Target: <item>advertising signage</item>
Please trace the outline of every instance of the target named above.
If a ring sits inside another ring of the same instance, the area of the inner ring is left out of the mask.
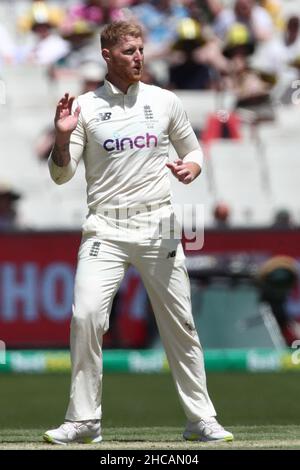
[[[77,257],[81,236],[79,232],[16,232],[0,234],[0,340],[4,341],[7,348],[46,347],[67,347],[69,343],[69,333],[73,296],[73,286]],[[214,254],[218,256],[227,253],[245,254],[249,256],[266,258],[279,254],[288,255],[300,260],[300,231],[234,230],[221,231],[206,231],[204,245],[200,252],[187,253],[187,256]],[[147,346],[149,333],[149,303],[137,271],[131,270],[123,282],[113,308],[111,323],[111,330],[106,336],[104,345],[108,347],[140,347]],[[153,320],[150,327],[153,333]]]

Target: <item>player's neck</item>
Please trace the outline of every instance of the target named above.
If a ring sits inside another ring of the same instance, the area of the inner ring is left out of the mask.
[[[130,86],[137,82],[129,82],[125,80],[118,76],[113,75],[109,73],[108,73],[106,77],[106,79],[121,91],[122,93],[127,94],[127,92]]]

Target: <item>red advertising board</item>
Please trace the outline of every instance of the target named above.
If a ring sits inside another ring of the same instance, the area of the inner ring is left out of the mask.
[[[77,251],[80,241],[80,233],[37,233],[33,232],[17,233],[1,234],[0,239],[0,337],[5,342],[7,347],[28,346],[35,345],[40,347],[45,346],[63,345],[68,343],[69,328],[72,300],[72,290]]]
[[[5,342],[8,348],[27,347],[58,347],[67,346],[69,341],[69,330],[73,293],[73,282],[76,264],[77,252],[80,242],[80,232],[21,232],[0,234],[0,339]],[[249,230],[229,230],[224,232],[206,231],[204,245],[200,253],[245,253],[267,257],[277,254],[284,254],[300,259],[300,230],[285,231]],[[115,306],[114,318],[120,314],[123,327],[131,322],[127,339],[117,338],[115,345],[108,333],[106,344],[111,346],[138,347],[145,345],[147,333],[143,316],[147,304],[141,282],[133,270],[121,288],[119,301]]]

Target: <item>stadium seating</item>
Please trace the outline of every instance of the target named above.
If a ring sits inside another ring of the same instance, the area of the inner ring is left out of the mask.
[[[284,136],[274,138],[269,141],[266,147],[266,156],[273,203],[276,210],[284,209],[288,209],[293,216],[293,220],[299,220],[300,213],[299,198],[300,165],[299,152],[299,138],[292,137],[287,135],[285,139]]]
[[[208,174],[208,168],[205,164],[200,178],[189,185],[185,185],[181,183],[174,177],[170,174],[172,197],[174,204],[176,213],[180,216],[183,206],[185,206],[184,219],[185,226],[188,228],[192,228],[194,220],[193,220],[196,213],[192,206],[199,205],[198,212],[198,217],[200,216],[200,212],[204,217],[204,221],[205,225],[211,225],[212,211],[212,200],[210,196],[210,184]],[[175,150],[171,147],[170,159],[173,160],[176,156]],[[192,215],[194,210],[194,216]]]
[[[297,207],[297,183],[299,179],[298,151],[300,140],[298,118],[299,106],[291,105],[278,108],[278,118],[276,122],[261,125],[257,130],[258,141],[254,139],[249,129],[243,129],[243,138],[239,141],[224,139],[214,141],[207,155],[202,175],[199,180],[189,186],[180,184],[170,175],[174,202],[204,204],[205,225],[210,227],[213,223],[212,209],[216,202],[224,201],[232,208],[232,225],[269,225],[276,208],[284,207],[292,210],[295,218],[299,221],[299,211]],[[85,185],[82,167],[76,177],[62,188],[50,183],[46,162],[40,162],[35,154],[35,146],[38,136],[52,124],[55,101],[53,96],[42,99],[46,93],[39,69],[36,82],[31,69],[30,74],[32,81],[30,95],[35,91],[36,97],[30,101],[28,92],[20,101],[12,97],[20,84],[17,79],[9,90],[6,105],[0,107],[1,170],[0,177],[11,182],[24,196],[20,204],[21,216],[29,226],[43,228],[67,226],[77,228],[81,225],[85,214]],[[194,101],[194,93],[184,92],[180,96],[195,128],[200,128],[210,108],[209,104],[215,99],[210,91],[207,96],[199,92],[199,102]],[[206,104],[197,115],[196,110],[201,108],[201,101]],[[20,74],[26,74],[29,68],[25,68]],[[59,202],[60,211],[56,210]]]
[[[201,291],[196,281],[192,281],[192,296],[196,327],[201,337],[201,343],[205,349],[212,348],[252,348],[256,347],[267,348],[274,348],[279,349],[284,347],[285,343],[272,314],[269,307],[259,302],[258,293],[253,286],[245,284],[237,285],[228,290],[228,284],[220,282],[216,282],[205,289]]]
[[[192,91],[180,90],[174,90],[174,91],[181,101],[187,113],[189,119],[194,129],[198,131],[203,128],[208,115],[218,110],[225,110],[229,111],[232,110],[234,99],[234,95],[230,92],[217,92],[213,90],[196,90]]]
[[[206,155],[204,167],[201,177],[190,186],[179,183],[170,175],[174,202],[180,204],[203,204],[205,226],[213,226],[213,206],[222,200],[232,209],[231,225],[236,226],[269,225],[272,221],[275,211],[282,208],[290,210],[296,222],[300,223],[299,193],[298,184],[300,173],[298,151],[300,142],[299,121],[299,105],[293,104],[277,108],[277,120],[273,123],[261,124],[256,130],[256,139],[249,126],[242,127],[242,137],[241,141],[221,140],[214,141]],[[23,196],[19,205],[20,216],[26,227],[43,229],[55,228],[79,228],[83,221],[86,213],[86,197],[83,165],[80,165],[78,173],[67,185],[59,187],[51,183],[46,162],[40,162],[35,153],[37,138],[52,124],[55,104],[63,92],[68,91],[76,94],[80,90],[78,80],[71,77],[66,77],[55,84],[48,79],[45,67],[19,64],[2,67],[0,74],[6,89],[6,104],[0,104],[0,180],[8,180]],[[219,110],[231,111],[235,99],[231,93],[221,93],[213,91],[176,91],[197,133],[202,129],[208,115]],[[9,30],[14,31],[15,12],[23,11],[27,2],[20,0],[13,1],[14,7],[8,0],[0,2],[0,20]],[[300,11],[300,0],[283,0],[282,5],[285,13]],[[192,225],[192,208],[186,224]],[[226,4],[231,5],[234,0],[226,0]]]
[[[213,183],[215,189],[214,194],[216,201],[224,201],[231,209],[231,220],[232,224],[241,226],[264,225],[269,223],[269,211],[271,196],[268,185],[268,181],[264,172],[263,163],[255,145],[251,142],[226,140],[221,140],[211,145],[209,163],[212,167]]]

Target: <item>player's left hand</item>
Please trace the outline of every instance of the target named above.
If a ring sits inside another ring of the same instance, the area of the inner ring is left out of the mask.
[[[166,166],[171,170],[173,175],[181,182],[185,184],[189,184],[190,183],[198,176],[200,172],[200,168],[198,164],[193,162],[186,162],[186,164],[183,160],[179,159],[172,162],[170,162],[166,163]]]

